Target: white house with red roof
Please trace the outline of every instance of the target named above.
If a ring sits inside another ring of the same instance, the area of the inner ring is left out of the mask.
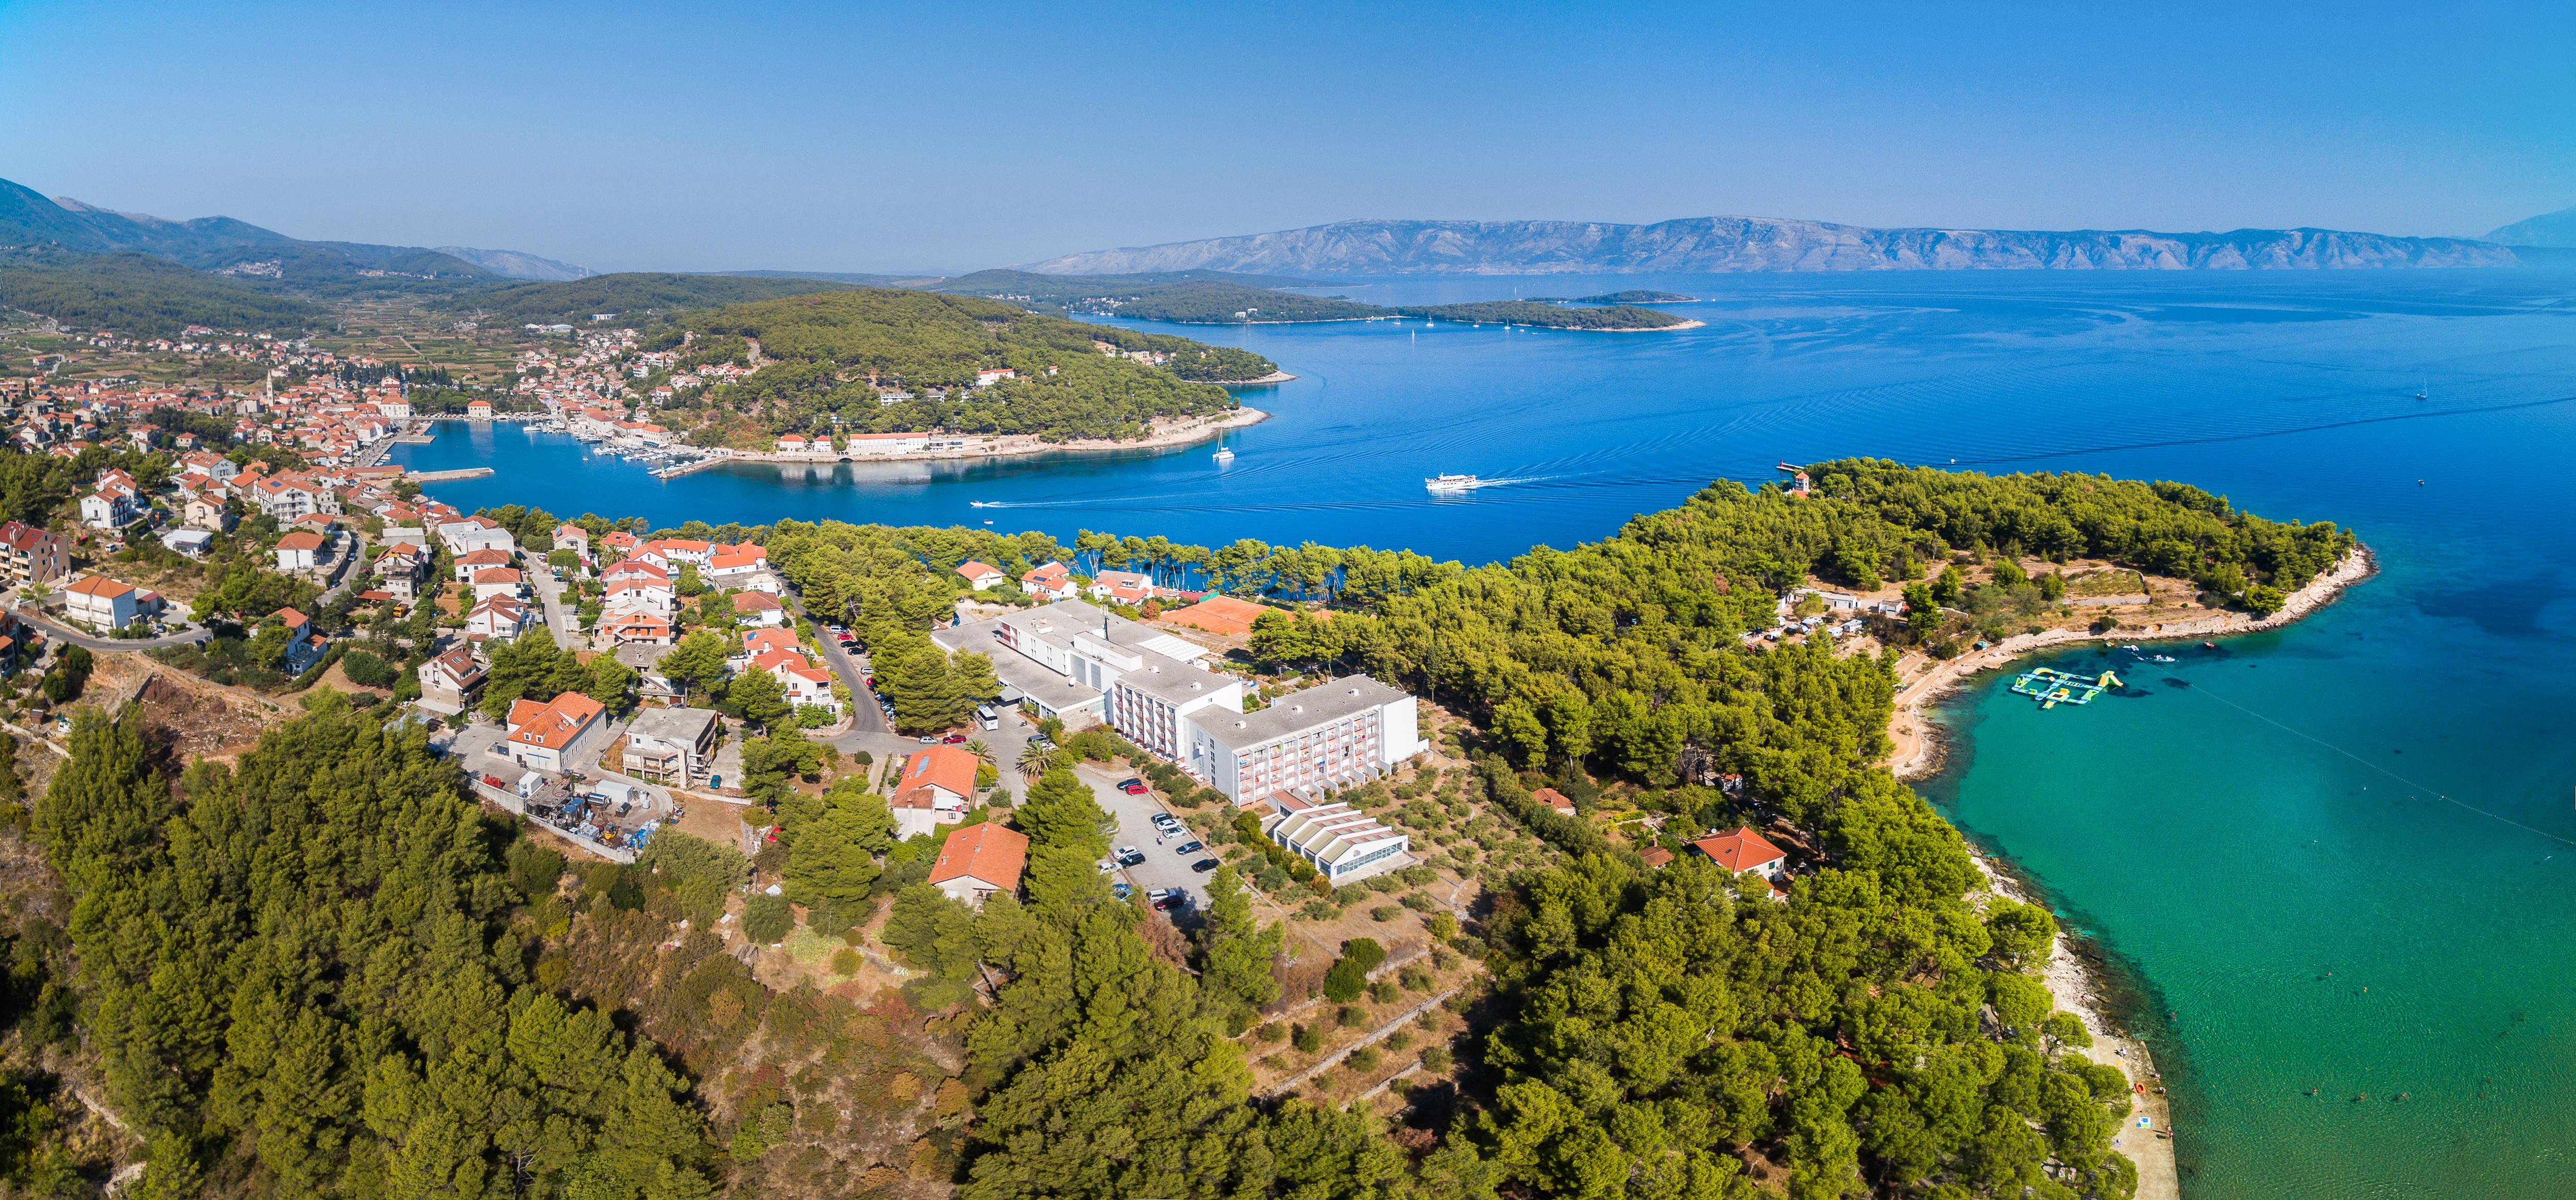
[[[1087,590],[1092,597],[1131,607],[1140,605],[1156,593],[1150,577],[1142,573],[1126,571],[1104,571],[1096,577]]]
[[[65,587],[66,615],[75,621],[97,629],[110,630],[121,629],[139,614],[142,593],[131,585],[95,573]]]
[[[524,585],[524,576],[519,570],[509,567],[492,567],[474,571],[470,581],[475,600],[479,603],[490,598],[505,596],[514,598],[520,595]]]
[[[969,561],[955,568],[955,572],[965,580],[973,590],[980,591],[989,589],[1007,581],[1009,577],[997,567],[978,561]]]
[[[1019,581],[1022,590],[1032,595],[1058,600],[1074,599],[1080,590],[1072,577],[1071,569],[1060,561],[1050,562],[1025,573]]]
[[[545,705],[524,698],[513,703],[507,721],[509,732],[503,745],[512,760],[531,769],[562,773],[577,765],[572,759],[574,743],[600,720],[605,711],[599,702],[579,692],[564,692]]]
[[[1730,832],[1699,839],[1690,843],[1692,849],[1731,873],[1756,872],[1775,884],[1781,880],[1785,865],[1785,853],[1750,828],[1740,828]]]
[[[282,608],[271,615],[271,619],[282,622],[287,634],[284,671],[290,676],[300,675],[322,657],[328,646],[328,639],[313,629],[308,616],[293,608]]]
[[[731,588],[744,586],[745,581],[768,570],[769,564],[764,547],[756,543],[745,542],[737,544],[716,546],[711,553],[703,570],[708,583],[715,587]]]
[[[903,766],[889,803],[900,839],[933,832],[938,824],[957,824],[971,803],[981,760],[960,746],[942,744],[928,747],[912,755]]]
[[[531,608],[514,595],[493,595],[479,600],[464,618],[466,635],[471,641],[504,640],[514,639],[537,623],[537,615]]]
[[[285,573],[314,570],[318,564],[320,553],[326,544],[323,536],[311,530],[299,529],[282,536],[273,548],[278,570]]]
[[[516,561],[515,556],[506,550],[488,548],[477,550],[454,556],[452,561],[455,580],[461,583],[471,582],[477,572],[490,569],[512,567]]]
[[[736,625],[757,628],[781,626],[785,619],[785,609],[777,599],[767,593],[756,591],[742,591],[730,597]]]
[[[473,694],[485,680],[485,672],[469,650],[462,646],[454,646],[422,663],[416,670],[422,693],[417,705],[425,709],[448,715],[460,714],[472,701]]]
[[[553,534],[552,541],[556,549],[570,549],[585,563],[594,561],[591,556],[589,535],[587,530],[580,526],[568,523],[560,526]]]

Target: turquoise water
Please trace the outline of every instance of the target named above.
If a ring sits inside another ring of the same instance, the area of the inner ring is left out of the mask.
[[[2382,556],[2383,574],[2309,622],[2129,673],[2143,694],[2041,713],[1991,680],[1951,707],[1958,752],[1926,792],[1965,829],[2021,864],[2119,964],[2174,1083],[2185,1194],[2198,1198],[2576,1195],[2576,841],[2576,702],[2569,699],[2576,570],[2576,275],[2529,271],[2098,277],[2034,274],[1406,281],[1334,289],[1385,303],[1659,287],[1713,298],[1674,308],[1708,327],[1654,335],[1539,333],[1414,323],[1171,330],[1262,351],[1302,378],[1246,397],[1279,417],[1229,436],[1241,458],[1219,471],[1203,446],[1175,452],[793,474],[743,467],[662,483],[560,438],[457,425],[397,456],[423,469],[490,463],[498,476],[429,488],[466,507],[516,500],[553,510],[753,522],[793,516],[1155,534],[1212,545],[1238,537],[1404,547],[1476,561],[1598,536],[1719,476],[1762,479],[1773,461],[1864,454],[1993,469],[2077,469],[2192,481],[2269,515],[2351,524]],[[1428,500],[1419,480],[1446,470],[1524,481],[1447,503]]]

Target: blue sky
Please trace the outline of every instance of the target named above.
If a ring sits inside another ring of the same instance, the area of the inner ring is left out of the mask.
[[[232,215],[302,237],[514,248],[607,269],[957,270],[1027,261],[1061,252],[1294,227],[1353,217],[1654,219],[1731,213],[1947,227],[2216,229],[2308,225],[2408,234],[2468,234],[2576,203],[2576,4],[2526,4],[2094,5],[1417,5],[476,6],[0,4],[0,175],[51,194],[165,216]]]

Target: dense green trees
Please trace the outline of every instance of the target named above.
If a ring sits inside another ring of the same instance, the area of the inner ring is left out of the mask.
[[[174,336],[193,323],[222,328],[285,333],[330,326],[331,314],[319,305],[267,292],[235,279],[209,274],[141,253],[80,254],[43,247],[15,247],[0,253],[0,307],[37,313],[81,329],[102,328],[135,337]]]
[[[238,1156],[254,1164],[262,1189],[287,1193],[418,1196],[506,1191],[630,1198],[709,1195],[708,1146],[681,1079],[594,1009],[575,1009],[527,982],[520,945],[500,919],[519,898],[504,860],[509,830],[484,818],[416,728],[391,734],[363,714],[330,704],[268,733],[235,767],[200,762],[174,786],[156,771],[136,720],[87,715],[74,727],[73,752],[37,809],[36,835],[75,899],[69,931],[79,958],[87,1027],[116,1107],[151,1143],[146,1191],[179,1196]]]
[[[559,648],[549,632],[540,626],[512,640],[487,644],[486,650],[490,663],[479,708],[489,716],[505,717],[514,702],[523,699],[545,703],[566,692],[583,692],[615,714],[632,709],[638,674],[608,654],[598,654],[585,664],[573,652]]]
[[[753,414],[768,432],[846,433],[941,429],[960,432],[1033,435],[1049,439],[1135,437],[1156,419],[1220,414],[1240,407],[1223,389],[1123,357],[1104,356],[1094,344],[1107,338],[1099,328],[987,300],[904,291],[863,289],[733,306],[690,319],[700,333],[755,338],[771,362],[752,375],[713,390],[709,403]],[[980,369],[1011,367],[1017,376],[986,387],[974,387]],[[879,393],[900,390],[913,398],[893,404],[880,404]],[[1184,342],[1191,352],[1212,349]]]

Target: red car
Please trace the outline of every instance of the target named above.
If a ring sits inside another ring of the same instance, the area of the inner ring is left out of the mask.
[[[1121,791],[1131,795],[1145,795],[1149,790],[1146,784],[1139,778],[1129,778],[1118,785]]]
[[[964,733],[951,733],[941,738],[942,744],[962,744],[968,740]]]

